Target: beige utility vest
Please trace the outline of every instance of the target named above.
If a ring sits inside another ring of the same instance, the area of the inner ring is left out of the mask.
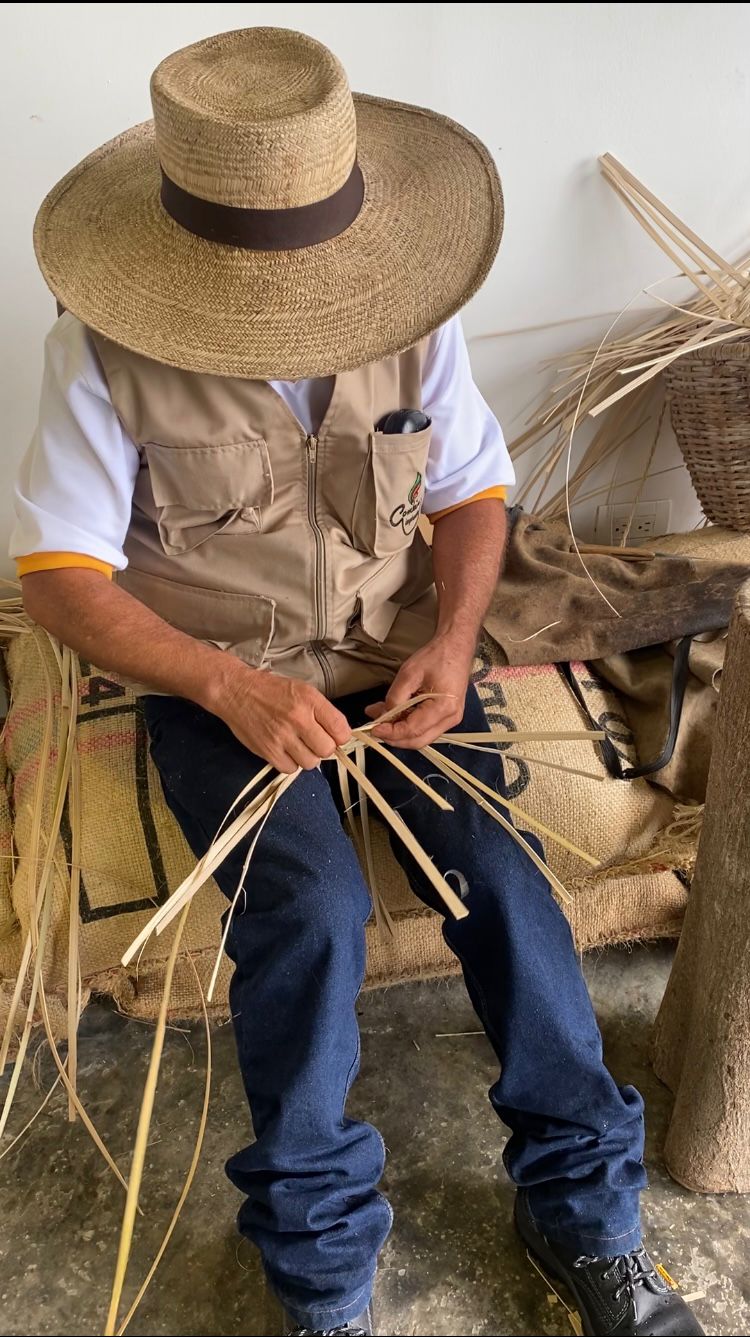
[[[328,410],[316,436],[308,434],[276,391],[267,382],[186,372],[152,361],[93,335],[117,415],[141,454],[126,545],[127,568],[117,579],[123,588],[181,631],[229,650],[247,663],[311,682],[331,698],[388,681],[402,661],[433,635],[436,606],[430,551],[418,530],[430,433],[384,435],[373,426],[389,410],[420,407],[424,341],[401,355],[337,376]]]

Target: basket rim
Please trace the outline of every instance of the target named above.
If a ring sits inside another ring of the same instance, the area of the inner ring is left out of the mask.
[[[681,364],[699,362],[707,363],[734,360],[747,361],[750,357],[750,329],[747,332],[723,343],[695,349],[681,355],[663,369],[666,376]]]

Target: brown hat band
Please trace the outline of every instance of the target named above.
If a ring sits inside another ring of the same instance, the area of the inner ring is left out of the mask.
[[[364,181],[356,159],[351,173],[342,187],[329,197],[303,206],[274,209],[243,208],[212,202],[190,194],[170,179],[162,169],[161,201],[166,211],[181,227],[209,241],[246,249],[268,251],[300,249],[335,237],[347,229],[359,214],[364,198]]]

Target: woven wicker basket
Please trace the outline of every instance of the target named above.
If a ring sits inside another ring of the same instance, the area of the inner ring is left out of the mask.
[[[740,339],[681,356],[668,366],[664,374],[673,427],[692,481],[706,517],[714,523],[750,533],[750,339]]]

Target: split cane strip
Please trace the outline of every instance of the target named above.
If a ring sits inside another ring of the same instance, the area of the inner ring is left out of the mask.
[[[573,899],[560,881],[520,832],[499,812],[489,804],[467,779],[462,777],[467,774],[451,765],[449,761],[434,749],[427,747],[424,752],[444,774],[473,798],[476,803],[490,816],[503,827],[527,854],[554,890],[570,903]]]
[[[453,806],[407,765],[393,752],[383,745],[380,741],[370,734],[365,737],[366,745],[374,749],[402,774],[418,789],[428,797],[441,809],[449,812],[453,811]],[[356,735],[360,731],[355,731]]]
[[[33,804],[30,837],[31,867],[35,870],[40,861],[41,830],[54,721],[54,700],[51,681],[40,643],[41,632],[34,632],[35,646],[43,668],[45,684],[45,720],[39,755],[39,763]],[[40,891],[42,879],[40,874],[40,883],[31,899],[29,932],[7,1019],[0,1055],[0,1075],[4,1071],[13,1034],[14,1025],[32,952],[36,945],[36,928],[41,910]],[[29,1037],[22,1037],[21,1043],[25,1052]]]
[[[80,762],[78,757],[76,733],[79,675],[77,658],[68,649],[64,657],[63,691],[69,699],[72,755],[68,790],[71,843],[71,865],[69,877],[69,908],[67,994],[67,1073],[74,1092],[77,1087],[77,1049],[81,999],[79,946],[81,829],[82,819]],[[69,1093],[68,1100],[68,1121],[74,1123],[76,1116],[75,1102]]]
[[[212,973],[207,994],[207,1002],[212,1002],[222,960],[231,925],[240,895],[245,889],[245,881],[253,854],[264,827],[276,803],[297,777],[297,772],[286,776],[278,786],[269,803],[267,809],[249,846],[240,875],[236,891],[226,918],[221,941]]]
[[[368,880],[375,916],[377,930],[383,939],[388,934],[391,938],[395,938],[395,927],[390,912],[380,891],[376,875],[372,845],[367,793],[358,777],[358,802],[362,836]],[[355,748],[356,765],[363,776],[365,771],[365,748],[361,742]]]
[[[211,1029],[206,1004],[206,1000],[192,955],[189,951],[187,957],[195,977],[200,999],[206,1038],[206,1069],[203,1102],[193,1154],[183,1187],[161,1244],[145,1278],[126,1316],[117,1330],[117,1337],[122,1337],[142,1300],[165,1253],[194,1180],[198,1165],[206,1131],[211,1093],[212,1069],[212,1052]]]
[[[127,966],[154,933],[161,933],[211,876],[215,870],[236,845],[266,816],[281,784],[290,779],[288,775],[277,774],[255,799],[212,844],[193,870],[168,899],[152,916],[122,957],[122,964]],[[298,771],[291,774],[293,780],[298,775]]]
[[[166,967],[164,987],[139,1117],[135,1144],[129,1179],[114,1279],[104,1337],[114,1337],[120,1301],[132,1244],[135,1220],[147,1149],[149,1131],[166,1029],[167,1015],[175,967],[190,905],[189,901],[184,907],[176,929],[174,939]]]
[[[512,760],[529,764],[540,765],[546,768],[600,782],[604,781],[607,777],[603,774],[589,771],[553,762],[543,758],[525,756],[517,753],[505,750],[499,738],[493,739],[494,747],[483,746],[479,744],[461,742],[455,743],[451,737],[450,743],[463,749],[486,754],[495,750],[505,760]],[[443,745],[447,745],[450,736],[446,735]]]
[[[507,742],[545,742],[578,741],[592,742],[601,741],[607,737],[603,730],[570,730],[568,731],[504,731],[495,733],[479,732],[460,732],[444,734],[435,740],[436,744],[457,743],[466,743],[492,745],[503,744]]]
[[[538,819],[532,816],[449,758],[443,757],[432,748],[425,748],[424,752],[433,760],[439,756],[451,770],[469,783],[471,787],[490,797],[492,801],[505,808],[521,821],[538,830],[550,840],[574,854],[594,868],[600,868],[600,861],[577,846],[566,838],[548,827]]]
[[[451,913],[458,919],[466,917],[468,912],[466,908],[434,865],[399,815],[384,798],[363,772],[342,749],[337,749],[337,756],[343,765],[360,785],[364,791],[402,841],[433,885]]]

